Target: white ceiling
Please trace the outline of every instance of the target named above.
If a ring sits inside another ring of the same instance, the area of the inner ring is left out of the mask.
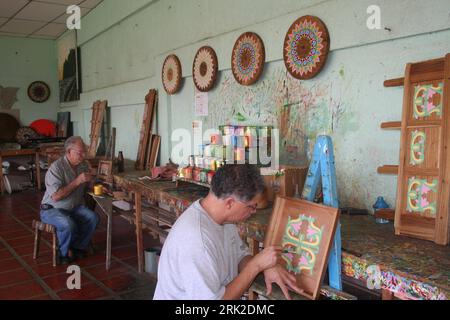
[[[81,10],[81,16],[84,16],[104,0],[0,0],[0,35],[5,35],[23,37],[52,39],[56,39],[67,30],[66,24],[66,20],[69,16],[66,12],[68,5],[78,5]]]

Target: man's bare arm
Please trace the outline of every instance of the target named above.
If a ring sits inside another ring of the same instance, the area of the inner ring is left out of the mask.
[[[239,269],[240,271],[237,277],[227,285],[224,293],[223,300],[238,300],[250,286],[253,281],[258,274],[259,273],[268,268],[272,267],[276,264],[280,249],[272,246],[267,248],[266,248],[253,257],[249,256],[244,257],[239,264]]]
[[[69,196],[76,188],[82,184],[91,180],[92,178],[90,174],[86,173],[81,173],[77,178],[67,185],[63,187],[62,187],[51,196],[52,200],[56,202],[61,200]]]

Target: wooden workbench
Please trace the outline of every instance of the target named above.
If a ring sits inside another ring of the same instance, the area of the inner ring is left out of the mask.
[[[394,235],[394,229],[392,224],[376,224],[374,216],[353,216],[341,215],[342,235],[342,269],[343,275],[355,279],[365,286],[369,277],[367,268],[371,266],[380,267],[381,287],[384,298],[389,298],[389,295],[404,299],[450,299],[450,247],[437,245],[431,242]],[[139,178],[149,173],[136,171],[113,176],[115,183],[129,191],[134,192],[136,211],[135,219],[138,248],[138,256],[139,270],[143,271],[142,229],[147,229],[163,236],[168,234],[163,229],[155,231],[155,227],[141,221],[148,207],[172,217],[172,222],[193,202],[207,194],[208,189],[200,186],[190,185],[184,185],[176,187],[174,182],[141,180]],[[251,248],[253,252],[257,251],[258,243],[264,241],[265,233],[270,217],[272,208],[259,210],[246,221],[238,224],[239,231],[242,237],[251,239]],[[326,287],[320,293],[334,299],[338,299],[343,297],[332,290],[327,292]],[[158,203],[170,207],[170,211],[157,208]]]
[[[395,236],[393,224],[376,224],[374,216],[355,216],[341,215],[342,259],[342,271],[343,275],[357,280],[365,287],[369,277],[368,266],[374,266],[380,268],[381,288],[385,299],[395,297],[403,299],[450,299],[450,247],[437,245],[432,242],[400,236]],[[253,215],[245,222],[239,224],[239,232],[258,242],[263,242],[266,230],[270,217],[270,211],[265,210]]]
[[[178,183],[166,181],[152,181],[141,178],[149,173],[145,171],[135,171],[114,175],[114,182],[116,186],[126,191],[134,193],[135,214],[133,222],[136,227],[138,266],[139,273],[143,271],[144,263],[143,256],[142,231],[146,230],[153,234],[166,237],[168,232],[163,226],[171,227],[178,217],[195,201],[207,195],[209,188],[200,185],[196,185],[188,183]],[[326,286],[321,287],[321,295],[333,299],[352,299],[353,297],[342,292],[333,289]],[[270,215],[271,208],[257,211],[264,215]],[[170,208],[170,211],[160,208],[160,205]],[[256,253],[257,249],[253,247],[252,252]],[[145,219],[147,214],[151,219]],[[258,292],[257,286],[254,292]]]
[[[194,201],[207,195],[209,191],[208,188],[189,184],[177,187],[176,183],[171,181],[153,181],[141,178],[149,175],[149,171],[133,171],[114,175],[114,184],[118,187],[134,194],[134,201],[135,213],[133,222],[136,227],[137,250],[138,262],[138,271],[142,272],[144,268],[144,260],[143,256],[144,252],[142,236],[142,231],[146,230],[156,237],[166,237],[169,229],[179,216]],[[160,207],[162,206],[168,208],[168,210]]]

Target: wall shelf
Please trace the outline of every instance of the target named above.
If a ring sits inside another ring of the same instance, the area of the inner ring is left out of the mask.
[[[400,130],[401,128],[401,121],[391,121],[387,122],[382,122],[380,127],[383,129],[392,130]]]
[[[210,184],[202,182],[197,181],[190,179],[182,177],[177,177],[177,186],[179,181],[183,182],[190,183],[198,185],[205,187],[210,188]]]
[[[398,174],[398,170],[399,166],[397,165],[384,165],[382,166],[377,168],[377,172],[380,174]]]

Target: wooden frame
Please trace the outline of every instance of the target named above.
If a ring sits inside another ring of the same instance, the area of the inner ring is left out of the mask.
[[[92,109],[91,129],[90,136],[90,143],[87,154],[87,158],[95,158],[96,154],[99,144],[99,139],[103,121],[107,105],[107,101],[105,100],[101,101],[99,100],[94,102]]]
[[[310,299],[317,299],[326,269],[328,257],[331,249],[335,231],[337,226],[339,214],[339,209],[326,206],[294,198],[281,197],[277,197],[275,203],[270,221],[264,243],[264,247],[275,245],[283,247],[283,251],[279,259],[278,264],[280,264],[296,276],[298,287],[303,290],[300,294]]]
[[[159,135],[152,135],[150,146],[150,150],[148,152],[147,162],[146,165],[146,169],[149,170],[155,167],[156,167],[159,150],[160,146],[161,138]]]
[[[395,234],[400,235],[405,235],[433,241],[438,244],[445,245],[449,244],[449,216],[450,188],[449,184],[450,176],[450,149],[448,145],[450,141],[450,116],[449,112],[450,102],[450,53],[446,57],[423,62],[407,64],[405,72],[404,83],[403,109],[401,127],[400,157],[399,162],[395,219]]]
[[[155,112],[157,104],[157,100],[158,98],[156,89],[150,89],[148,93],[145,97],[145,102],[146,102],[140,134],[140,138],[138,147],[137,158],[135,164],[135,170],[144,170],[146,163],[146,159],[148,159],[149,145],[151,142],[153,122],[155,116]]]
[[[111,183],[113,182],[113,177],[112,173],[113,167],[113,162],[110,160],[100,160],[98,164],[98,170],[97,177],[102,180],[106,182]]]

